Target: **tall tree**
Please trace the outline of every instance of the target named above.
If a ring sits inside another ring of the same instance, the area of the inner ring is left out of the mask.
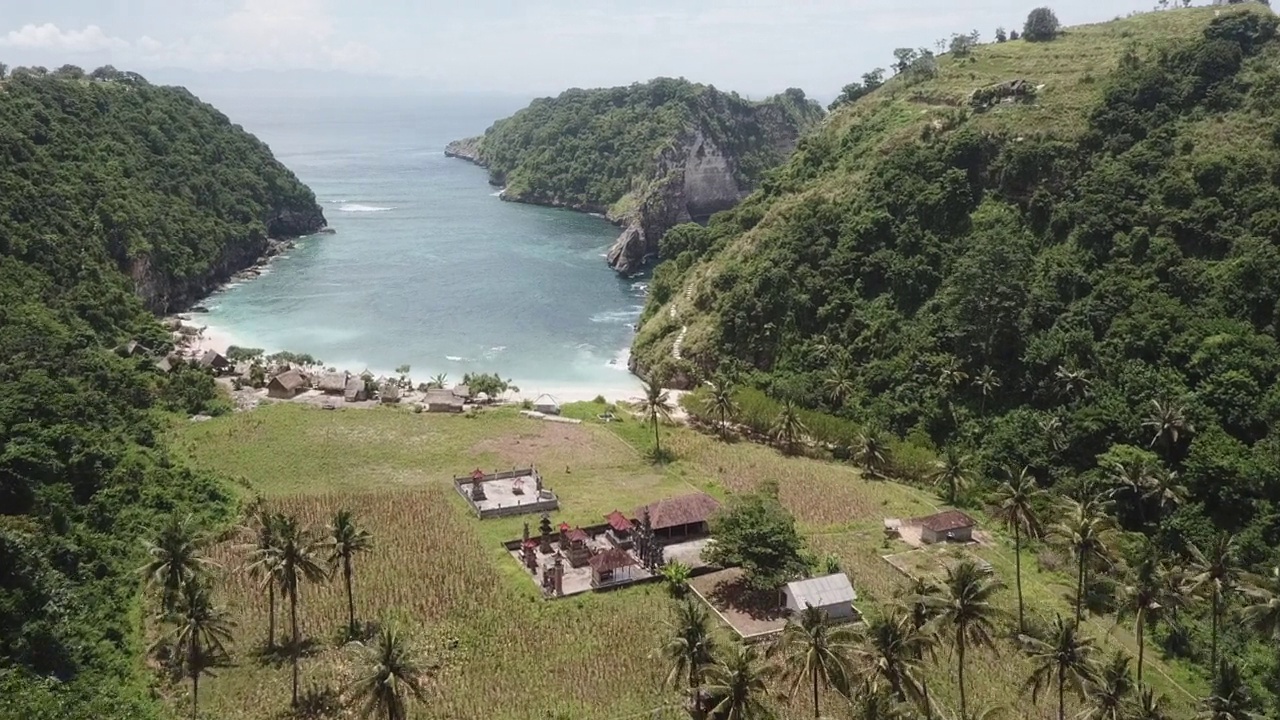
[[[852,362],[847,354],[843,354],[829,368],[823,378],[823,391],[835,410],[841,409],[848,398],[856,392],[857,386]]]
[[[698,708],[698,690],[701,684],[704,670],[714,661],[715,644],[711,629],[711,620],[704,604],[690,598],[676,603],[674,616],[667,622],[664,642],[658,653],[671,666],[666,680],[669,685],[685,684],[689,693],[691,707]]]
[[[1257,712],[1258,706],[1236,664],[1224,659],[1217,668],[1210,696],[1202,700],[1200,712],[1196,716],[1197,720],[1263,720],[1263,715]]]
[[[795,403],[788,399],[783,404],[773,424],[772,433],[775,440],[787,454],[795,454],[798,444],[808,430],[799,416],[799,410]]]
[[[148,561],[139,569],[149,586],[159,588],[161,595],[161,606],[166,615],[176,612],[180,595],[186,582],[202,574],[215,564],[203,553],[207,540],[192,515],[180,516],[175,514],[169,516],[154,538],[144,540]]]
[[[407,720],[407,700],[412,699],[426,703],[426,696],[422,683],[427,670],[407,635],[394,625],[383,624],[372,644],[352,643],[357,655],[358,673],[347,690],[359,707],[363,718],[385,718],[389,720]]]
[[[1211,604],[1211,663],[1213,668],[1218,668],[1218,641],[1220,624],[1231,596],[1240,589],[1241,574],[1235,560],[1235,536],[1225,531],[1218,535],[1208,551],[1204,552],[1192,544],[1188,549],[1191,555],[1191,576],[1188,580],[1188,588],[1195,595],[1209,600]]]
[[[737,412],[737,407],[734,397],[734,388],[732,383],[726,375],[720,374],[713,379],[707,397],[707,408],[719,418],[719,432],[723,440],[727,438],[729,419],[735,416]]]
[[[1138,699],[1135,694],[1137,688],[1130,671],[1130,657],[1122,650],[1116,650],[1105,664],[1098,668],[1096,673],[1085,685],[1085,710],[1075,717],[1079,720],[1131,720]]]
[[[191,716],[193,720],[198,717],[198,691],[200,678],[211,669],[225,662],[228,657],[227,647],[232,641],[232,624],[224,610],[213,603],[204,577],[192,574],[185,577],[180,588],[173,612],[167,616],[174,624],[173,628],[160,639],[172,649],[172,658],[177,669],[192,682],[192,695]]]
[[[1077,578],[1075,604],[1075,620],[1078,625],[1082,617],[1089,567],[1094,564],[1110,562],[1111,553],[1112,521],[1102,510],[1108,505],[1103,501],[1097,500],[1082,501],[1069,499],[1063,502],[1062,520],[1050,529],[1050,533],[1069,549],[1077,565]]]
[[[706,690],[712,704],[711,715],[716,720],[764,720],[771,716],[767,704],[768,692],[767,673],[756,647],[740,643],[735,643],[722,653],[720,658],[705,671]]]
[[[993,646],[995,634],[995,622],[999,612],[993,604],[993,597],[1002,586],[989,569],[980,566],[974,561],[966,559],[947,569],[943,595],[929,600],[936,605],[936,623],[952,637],[957,657],[957,666],[960,695],[960,713],[962,720],[968,719],[965,677],[966,653],[969,646]]]
[[[855,440],[853,458],[856,464],[873,477],[882,477],[885,470],[891,458],[889,448],[880,432],[872,427],[862,431]]]
[[[1065,694],[1068,686],[1079,696],[1083,696],[1085,684],[1094,677],[1093,656],[1096,649],[1093,639],[1078,634],[1079,623],[1068,623],[1058,614],[1046,638],[1042,639],[1022,634],[1020,640],[1024,650],[1029,656],[1033,665],[1032,672],[1025,684],[1032,692],[1033,702],[1037,702],[1041,692],[1050,686],[1056,686],[1058,701],[1058,720],[1065,720]]]
[[[1142,425],[1151,432],[1152,438],[1148,447],[1156,447],[1158,443],[1164,450],[1166,460],[1172,459],[1173,453],[1182,439],[1195,432],[1193,425],[1186,415],[1182,406],[1178,401],[1170,399],[1156,399],[1151,401],[1151,408]]]
[[[641,380],[644,396],[639,408],[642,418],[652,426],[655,442],[655,457],[661,457],[659,426],[660,421],[670,419],[673,408],[668,392],[662,385],[662,381],[655,377]]]
[[[1120,616],[1129,615],[1134,618],[1134,633],[1137,650],[1137,683],[1142,684],[1145,652],[1145,631],[1151,621],[1157,617],[1161,607],[1161,582],[1158,555],[1154,548],[1150,548],[1134,568],[1122,590],[1123,603],[1121,607]]]
[[[1185,502],[1188,490],[1178,481],[1178,473],[1161,467],[1153,470],[1150,475],[1148,488],[1145,499],[1155,502],[1158,513],[1157,521],[1162,520],[1170,513]]]
[[[1276,643],[1277,650],[1280,651],[1280,567],[1273,567],[1270,573],[1255,586],[1245,589],[1251,602],[1241,610],[1241,617],[1254,631]]]
[[[969,466],[970,458],[952,447],[948,447],[943,457],[935,463],[932,479],[935,485],[941,487],[945,490],[947,503],[953,506],[957,504],[960,492],[968,487],[970,473]]]
[[[808,563],[803,556],[804,544],[791,514],[776,498],[765,493],[754,493],[750,495],[735,497],[711,519],[712,542],[704,549],[703,555],[709,562],[726,567],[742,567],[748,587],[758,591],[776,593],[778,587],[808,570]]]
[[[856,635],[850,625],[832,625],[825,611],[808,605],[797,618],[789,619],[776,643],[769,648],[768,655],[777,657],[783,670],[783,677],[791,680],[790,694],[794,695],[802,682],[807,680],[811,683],[814,718],[820,718],[819,688],[833,688],[843,696],[850,697],[852,688],[852,669],[850,664],[856,645]]]
[[[863,634],[863,643],[853,652],[854,668],[869,676],[865,678],[875,691],[884,683],[899,702],[911,701],[927,713],[929,706],[923,672],[923,660],[932,653],[938,637],[924,626],[917,627],[910,611],[903,606],[890,606],[884,614],[874,619],[867,625]]]
[[[985,404],[989,398],[994,396],[1001,386],[1001,382],[998,376],[992,368],[987,366],[975,377],[974,384],[978,389],[980,393],[980,403],[979,416],[985,416]]]
[[[1128,459],[1122,462],[1113,462],[1105,469],[1108,481],[1116,495],[1130,500],[1137,512],[1139,526],[1144,527],[1146,523],[1145,507],[1151,487],[1154,483],[1154,469],[1139,456]]]
[[[1163,698],[1147,687],[1142,687],[1131,710],[1130,720],[1174,720],[1161,706]]]
[[[373,537],[367,530],[358,526],[353,513],[345,508],[336,512],[328,529],[329,535],[325,542],[328,553],[329,570],[331,574],[341,568],[348,602],[348,636],[354,638],[356,634],[352,580],[353,574],[353,559],[357,554],[371,551],[373,547]]]
[[[1026,632],[1024,602],[1021,578],[1021,547],[1023,538],[1039,538],[1042,534],[1042,527],[1035,506],[1044,495],[1027,466],[1015,474],[1010,468],[1005,470],[1008,479],[997,488],[992,498],[991,513],[993,518],[1013,532],[1015,540],[1015,573],[1018,602],[1018,622],[1019,632]]]
[[[297,609],[302,584],[309,582],[319,582],[327,578],[325,569],[320,558],[322,544],[309,529],[302,527],[296,517],[286,516],[281,519],[278,529],[277,571],[283,597],[288,600],[290,609],[292,677],[292,706],[298,707],[299,666],[301,646],[298,626]]]
[[[275,649],[276,608],[276,590],[278,583],[276,572],[278,526],[282,515],[272,512],[260,498],[253,504],[248,514],[248,519],[243,529],[253,540],[247,544],[248,554],[245,565],[245,569],[251,577],[261,582],[267,594],[269,615],[268,636],[266,648],[269,652]]]

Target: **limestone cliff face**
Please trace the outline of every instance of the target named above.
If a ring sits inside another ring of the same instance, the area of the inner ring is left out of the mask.
[[[444,151],[446,157],[462,159],[483,167],[487,166],[481,155],[481,147],[482,135],[453,141],[447,144]]]

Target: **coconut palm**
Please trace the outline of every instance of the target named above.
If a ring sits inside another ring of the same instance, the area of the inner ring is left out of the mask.
[[[951,357],[940,369],[937,383],[946,390],[956,387],[968,379],[968,374],[964,372],[958,359]]]
[[[1064,501],[1061,521],[1050,528],[1050,533],[1069,549],[1077,565],[1077,580],[1075,602],[1075,618],[1078,625],[1081,620],[1089,567],[1099,563],[1110,564],[1110,544],[1112,536],[1112,524],[1110,518],[1103,513],[1106,503],[1098,500],[1081,501],[1069,499]]]
[[[1058,453],[1065,451],[1068,446],[1066,439],[1064,425],[1060,417],[1055,416],[1051,416],[1040,420],[1038,426],[1042,433],[1048,440],[1051,448]]]
[[[447,383],[448,377],[446,373],[439,373],[431,378],[427,384],[428,388],[443,389]]]
[[[292,681],[292,704],[295,708],[298,704],[299,665],[301,645],[298,628],[297,608],[301,586],[307,582],[318,582],[328,578],[320,557],[322,543],[307,529],[301,526],[295,516],[283,516],[280,521],[274,561],[277,567],[276,572],[282,595],[289,602],[291,631]]]
[[[1015,542],[1015,573],[1018,602],[1018,622],[1019,632],[1025,632],[1025,615],[1021,576],[1021,546],[1024,535],[1028,539],[1041,537],[1042,528],[1034,505],[1045,495],[1027,466],[1015,474],[1010,468],[1005,470],[1008,479],[997,488],[992,498],[991,512],[993,519],[1013,531]]]
[[[329,570],[331,574],[341,568],[348,602],[348,629],[349,637],[354,637],[356,633],[352,580],[353,572],[353,560],[356,554],[370,552],[373,547],[373,536],[365,529],[358,526],[353,513],[345,508],[336,512],[328,529],[329,535],[325,542],[328,553]]]
[[[1178,482],[1178,472],[1163,468],[1154,468],[1150,474],[1148,487],[1144,500],[1154,500],[1159,514],[1158,520],[1164,518],[1173,510],[1184,503],[1187,495],[1187,489]]]
[[[1183,408],[1175,399],[1154,399],[1151,403],[1151,409],[1142,426],[1152,432],[1152,439],[1148,447],[1154,447],[1159,443],[1166,449],[1166,458],[1184,437],[1194,433],[1194,427],[1187,417]]]
[[[853,458],[856,464],[872,476],[881,476],[884,470],[888,465],[891,458],[889,447],[879,432],[874,429],[866,429],[855,440]]]
[[[1197,716],[1197,720],[1262,720],[1263,716],[1256,712],[1257,704],[1250,694],[1248,687],[1236,665],[1224,659],[1218,667],[1210,696],[1201,701],[1201,709]]]
[[[275,650],[276,606],[276,590],[277,584],[275,559],[279,556],[272,551],[276,549],[278,527],[281,515],[270,511],[260,498],[251,507],[248,514],[248,521],[242,530],[254,540],[245,546],[249,552],[245,565],[245,569],[251,577],[261,582],[267,594],[269,611],[268,638],[266,646],[268,651]]]
[[[916,659],[921,660],[927,656],[932,656],[939,639],[935,631],[937,623],[934,622],[941,612],[945,603],[946,591],[939,585],[925,578],[913,578],[911,582],[897,591],[897,603],[906,613],[915,632],[927,635],[931,641],[927,648],[912,645],[921,652]],[[929,714],[934,710],[930,701],[927,681],[921,678],[922,708]]]
[[[934,620],[940,630],[951,636],[956,652],[960,699],[960,718],[968,718],[965,676],[966,649],[970,646],[993,646],[995,634],[995,622],[999,614],[993,603],[993,597],[1002,586],[988,567],[984,567],[971,560],[966,559],[947,569],[947,574],[942,594],[928,600],[934,605],[937,615]]]
[[[232,641],[232,624],[224,610],[214,605],[204,576],[193,574],[185,577],[178,593],[173,612],[167,616],[175,625],[160,641],[169,645],[175,665],[182,675],[192,680],[192,703],[191,718],[197,718],[199,679],[213,668],[225,662],[228,656],[227,647]]]
[[[676,604],[675,615],[666,624],[665,641],[657,653],[671,666],[666,681],[672,686],[682,683],[687,685],[692,706],[697,707],[697,691],[701,684],[704,671],[713,661],[715,647],[709,615],[704,605],[690,598]]]
[[[1162,709],[1160,705],[1163,697],[1156,694],[1154,690],[1144,686],[1138,694],[1130,712],[1129,720],[1172,720],[1171,716]]]
[[[960,492],[969,485],[969,456],[960,454],[955,448],[948,447],[943,458],[935,462],[935,468],[930,477],[935,485],[945,488],[947,502],[953,506],[957,503]]]
[[[673,408],[668,392],[662,387],[662,382],[654,377],[642,380],[644,397],[640,404],[639,410],[643,419],[652,425],[655,442],[655,457],[661,457],[659,429],[659,422],[664,419],[669,422]]]
[[[937,637],[927,629],[915,627],[912,615],[905,607],[891,606],[885,614],[869,623],[863,634],[863,642],[853,653],[854,667],[870,676],[866,680],[874,691],[886,684],[898,702],[912,701],[922,708],[929,707],[922,666],[924,658],[932,654]]]
[[[1149,622],[1154,620],[1162,607],[1160,601],[1162,588],[1158,555],[1154,548],[1149,548],[1144,557],[1134,569],[1127,583],[1123,586],[1121,595],[1123,599],[1119,615],[1131,615],[1134,619],[1134,633],[1137,650],[1137,683],[1142,683],[1145,649],[1145,632]]]
[[[688,565],[677,560],[667,562],[661,567],[660,574],[669,593],[676,599],[683,597],[688,590],[688,583],[692,575],[692,568]]]
[[[1251,602],[1241,612],[1242,619],[1254,629],[1254,631],[1275,641],[1280,642],[1280,567],[1274,567],[1266,578],[1259,578],[1258,586],[1247,588],[1246,592]]]
[[[148,586],[160,588],[161,608],[166,615],[176,612],[185,583],[209,570],[215,564],[203,554],[207,540],[191,515],[179,516],[175,514],[169,516],[154,538],[143,540],[149,560],[139,570],[144,577]]]
[[[1081,369],[1073,369],[1060,365],[1055,372],[1055,377],[1060,393],[1067,398],[1074,400],[1085,398],[1090,394],[1090,380],[1088,376],[1088,371]]]
[[[807,430],[799,415],[798,409],[794,402],[789,399],[784,402],[778,415],[775,419],[772,430],[774,438],[788,454],[794,454],[798,443]]]
[[[987,366],[974,378],[974,385],[979,389],[980,395],[980,406],[979,415],[985,415],[985,404],[988,398],[994,395],[1001,385],[1001,381],[992,368]]]
[[[355,643],[351,646],[357,655],[358,673],[347,690],[359,707],[363,718],[385,718],[389,720],[407,720],[407,701],[412,698],[425,703],[426,695],[421,682],[427,671],[407,636],[393,625],[383,625],[371,644]]]
[[[853,719],[858,720],[907,720],[914,716],[908,715],[908,710],[886,688],[871,682],[864,682],[854,694],[852,701]]]
[[[805,679],[811,681],[814,718],[821,718],[819,704],[819,687],[832,688],[849,698],[852,687],[852,673],[850,662],[856,647],[856,634],[850,625],[833,625],[825,612],[810,605],[801,612],[798,619],[789,619],[776,643],[769,648],[768,657],[777,657],[783,670],[783,677],[791,680],[790,694],[794,695]]]
[[[1176,628],[1179,624],[1178,616],[1179,612],[1190,604],[1190,594],[1188,588],[1188,580],[1190,573],[1183,564],[1161,562],[1157,574],[1158,587],[1157,602],[1161,605],[1162,615],[1164,611],[1168,612],[1168,622]]]
[[[1096,649],[1094,641],[1078,633],[1079,623],[1067,623],[1058,614],[1046,638],[1041,639],[1027,635],[1019,635],[1020,642],[1034,666],[1024,687],[1032,691],[1033,702],[1037,702],[1041,692],[1050,686],[1056,686],[1058,701],[1058,720],[1065,720],[1065,696],[1068,686],[1079,696],[1083,696],[1085,684],[1093,678],[1094,670],[1092,657]]]
[[[719,375],[712,382],[706,399],[707,407],[710,411],[719,417],[719,429],[722,439],[727,438],[728,422],[737,412],[737,407],[733,395],[734,389],[730,380],[724,375]]]
[[[839,410],[850,396],[856,392],[857,387],[851,361],[846,356],[842,356],[840,361],[830,367],[823,378],[823,388],[825,396],[830,400],[834,409]]]
[[[1191,555],[1191,574],[1187,586],[1192,595],[1208,599],[1211,604],[1211,665],[1216,668],[1218,664],[1218,638],[1221,621],[1231,596],[1240,589],[1241,574],[1235,560],[1235,536],[1224,531],[1218,535],[1206,554],[1192,544],[1188,549]]]
[[[766,672],[758,652],[753,646],[736,643],[726,650],[718,660],[705,670],[706,691],[712,705],[710,715],[716,720],[762,720],[770,716],[767,704],[768,690],[766,680]]]
[[[1130,657],[1122,650],[1118,649],[1085,685],[1084,692],[1086,709],[1076,716],[1077,720],[1129,720],[1132,716],[1136,700],[1135,693],[1137,688],[1130,671]]]
[[[1115,494],[1128,497],[1137,509],[1139,525],[1144,527],[1146,523],[1145,510],[1146,501],[1154,481],[1154,470],[1144,460],[1133,460],[1126,462],[1113,462],[1106,469],[1107,479]]]

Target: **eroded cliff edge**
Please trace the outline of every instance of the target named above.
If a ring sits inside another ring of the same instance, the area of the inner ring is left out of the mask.
[[[540,99],[509,118],[497,122],[482,136],[454,141],[444,149],[447,156],[467,160],[489,169],[490,183],[503,187],[502,199],[602,214],[623,229],[605,258],[611,268],[624,275],[634,274],[659,255],[661,238],[670,228],[682,223],[704,221],[713,213],[732,208],[756,186],[765,171],[783,162],[802,135],[822,118],[822,108],[796,88],[758,102],[683,80],[660,79],[626,87],[592,90],[570,90],[557,97]]]

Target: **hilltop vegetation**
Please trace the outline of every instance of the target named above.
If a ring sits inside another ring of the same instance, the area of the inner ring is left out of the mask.
[[[184,368],[160,377],[147,358],[121,358],[110,349],[131,338],[162,354],[171,348],[170,337],[149,312],[182,302],[245,257],[251,262],[267,235],[309,232],[324,224],[313,197],[260,143],[184,90],[151,86],[139,76],[104,68],[89,76],[70,65],[53,73],[21,67],[0,85],[0,397],[0,716],[30,718],[160,717],[141,672],[137,604],[143,537],[162,515],[194,513],[207,522],[225,522],[232,502],[218,481],[173,462],[159,434],[158,404],[193,411],[218,408],[212,378]]]
[[[889,430],[923,452],[967,454],[977,483],[968,501],[981,504],[1006,469],[1028,468],[1042,485],[1063,496],[1116,488],[1116,518],[1125,530],[1150,537],[1172,564],[1187,563],[1192,547],[1212,547],[1220,530],[1233,534],[1232,561],[1260,573],[1279,561],[1280,438],[1276,437],[1280,263],[1280,127],[1276,112],[1280,51],[1275,15],[1256,7],[1162,11],[1099,25],[1065,29],[1052,41],[1006,41],[904,67],[881,87],[841,107],[745,202],[702,227],[686,226],[671,231],[633,354],[644,372],[701,379],[728,373],[781,398],[846,418],[871,436]],[[1276,661],[1237,624],[1223,628],[1223,642],[1261,685]],[[1169,650],[1210,666],[1208,612],[1203,624],[1168,642]],[[1175,511],[1158,511],[1146,487],[1184,486],[1187,500]],[[1137,469],[1135,489],[1125,492],[1118,468]]]

